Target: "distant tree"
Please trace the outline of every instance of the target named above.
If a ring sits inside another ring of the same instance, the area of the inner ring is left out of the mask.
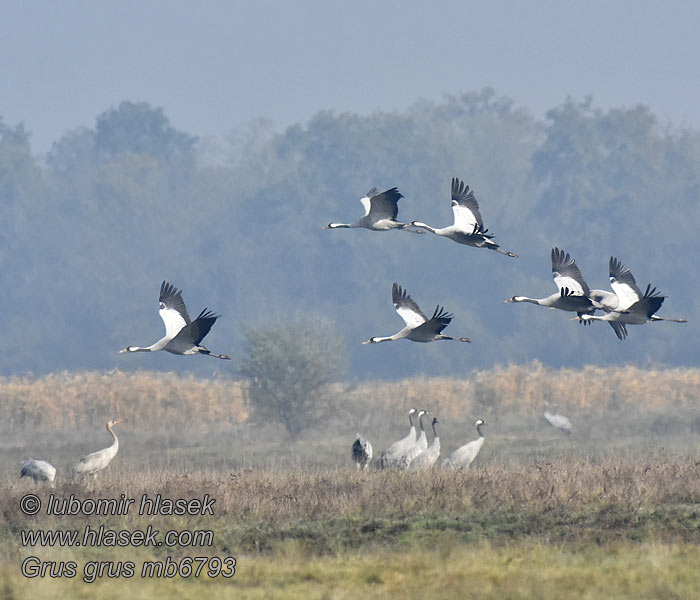
[[[347,355],[344,340],[338,337],[338,331],[331,320],[315,318],[299,318],[293,323],[269,327],[264,330],[251,329],[244,332],[246,340],[246,356],[239,365],[239,372],[249,379],[247,390],[248,400],[255,419],[282,423],[292,437],[297,437],[304,429],[317,425],[332,416],[337,404],[329,386],[341,379],[347,372]]]
[[[655,117],[643,106],[605,111],[593,107],[589,98],[582,102],[568,101],[546,113],[549,123],[546,140],[533,155],[531,178],[536,185],[542,188],[542,205],[549,211],[554,204],[560,206],[565,218],[576,223],[584,211],[601,210],[612,204],[629,204],[633,198],[637,201],[664,175],[661,169],[663,162],[662,157],[670,140],[659,132]]]
[[[0,117],[0,243],[5,251],[9,243],[19,248],[24,242],[24,237],[33,235],[34,226],[32,219],[46,209],[46,192],[42,170],[31,153],[28,134],[21,124],[14,127],[5,124]],[[0,257],[1,264],[4,257]]]
[[[157,158],[171,160],[177,157],[192,158],[197,138],[174,129],[165,115],[162,108],[153,108],[147,103],[135,103],[126,101],[119,104],[118,108],[109,110],[98,116],[95,135],[96,150],[102,158],[108,158],[123,152],[148,155]]]

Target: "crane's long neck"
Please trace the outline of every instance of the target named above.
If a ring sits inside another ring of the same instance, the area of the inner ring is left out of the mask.
[[[513,252],[504,250],[500,248],[497,244],[493,244],[495,245],[487,245],[487,248],[497,251],[497,252],[510,257],[517,258],[519,258],[517,254]]]
[[[478,424],[476,427],[479,438],[483,439],[484,437],[484,436],[481,430],[482,424]]]
[[[439,435],[438,435],[436,427],[437,427],[437,423],[433,422],[432,424],[432,428],[434,436],[434,441],[439,441]]]
[[[688,321],[684,318],[671,318],[659,317],[655,315],[650,316],[650,321],[654,322],[655,321],[665,321],[670,322],[685,323]]]
[[[542,299],[531,298],[523,296],[513,296],[510,302],[525,302],[532,303],[538,305],[542,305],[547,306],[546,302],[548,298]]]
[[[410,425],[409,430],[407,437],[409,437],[415,440],[416,438],[416,429],[412,419],[413,417],[413,413],[409,413],[409,421]]]
[[[464,337],[456,338],[442,334],[437,334],[439,335],[435,338],[438,340],[447,340],[463,342],[471,342],[470,338]]]
[[[592,315],[583,313],[571,320],[591,321],[589,320],[614,321],[619,320],[620,316],[623,314],[615,311],[611,311],[603,315]]]
[[[356,223],[344,224],[346,223],[329,223],[326,228],[330,229],[343,228],[356,228],[360,226]]]
[[[437,235],[444,235],[443,229],[437,229],[430,226],[422,222],[412,221],[411,226],[426,230]]]
[[[410,332],[410,328],[405,328],[393,335],[384,337],[376,336],[372,337],[369,341],[369,343],[379,343],[389,341],[393,341],[407,337]]]
[[[111,434],[113,437],[113,442],[110,448],[117,450],[119,446],[119,442],[117,436],[113,430],[111,424],[107,424],[107,429]]]

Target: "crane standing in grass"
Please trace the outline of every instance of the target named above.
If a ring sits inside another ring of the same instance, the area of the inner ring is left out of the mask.
[[[409,465],[409,469],[421,469],[426,470],[431,468],[438,460],[440,452],[440,439],[437,430],[438,419],[434,417],[431,424],[434,436],[433,440],[426,450],[414,458]]]
[[[462,446],[453,452],[449,458],[443,461],[443,467],[452,468],[466,468],[474,461],[484,443],[484,436],[480,428],[486,423],[481,419],[478,419],[475,424],[479,438]]]
[[[81,459],[73,468],[76,473],[82,475],[91,475],[95,476],[97,472],[105,469],[116,455],[119,448],[119,442],[117,437],[112,428],[123,421],[119,420],[111,420],[106,423],[106,428],[113,437],[113,443],[107,448],[89,454]]]
[[[419,410],[418,417],[420,428],[420,434],[414,443],[408,446],[400,457],[397,466],[406,470],[415,457],[424,452],[428,448],[427,438],[422,419],[425,415],[429,414],[427,410]]]
[[[43,460],[27,459],[23,464],[20,477],[31,477],[34,482],[45,481],[53,484],[57,470],[49,463]]]
[[[569,418],[559,413],[559,404],[552,404],[553,412],[550,412],[549,405],[546,405],[544,412],[544,418],[554,427],[570,435],[573,431],[572,423]]]
[[[356,438],[352,446],[352,457],[356,464],[358,469],[367,470],[371,462],[373,454],[373,449],[370,442],[357,433]]]
[[[412,419],[417,410],[414,407],[408,410],[409,424],[410,424],[408,434],[403,438],[395,442],[388,448],[381,453],[380,458],[380,467],[384,468],[396,466],[397,462],[407,448],[416,441],[416,429]]]

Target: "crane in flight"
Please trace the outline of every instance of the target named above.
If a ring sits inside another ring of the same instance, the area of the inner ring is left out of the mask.
[[[164,350],[173,354],[184,355],[200,354],[222,359],[230,360],[229,356],[212,352],[201,344],[202,340],[208,333],[219,316],[205,308],[194,321],[191,320],[182,297],[182,291],[164,280],[161,285],[159,300],[159,314],[165,325],[165,336],[148,347],[128,346],[118,353],[137,352],[152,352]]]

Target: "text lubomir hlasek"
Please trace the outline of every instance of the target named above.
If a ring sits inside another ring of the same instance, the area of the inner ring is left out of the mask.
[[[51,494],[46,502],[46,515],[127,515],[136,504],[136,498],[128,498],[122,493],[119,498],[79,499],[72,494],[67,498],[58,498]],[[158,494],[153,497],[143,494],[138,504],[138,515],[213,515],[213,505],[217,501],[206,493],[203,498],[185,499],[181,498],[177,499],[165,498]]]

